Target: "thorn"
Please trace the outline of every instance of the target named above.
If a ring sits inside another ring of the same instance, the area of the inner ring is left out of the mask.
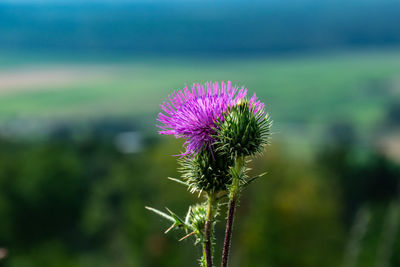
[[[166,178],[172,181],[176,182],[180,184],[188,186],[187,185],[184,181],[183,181],[179,179],[171,177],[168,177]]]
[[[185,219],[185,224],[189,224],[189,220],[192,207],[190,205]]]
[[[194,231],[185,236],[180,239],[179,241],[182,241],[187,238],[195,234],[197,232]]]
[[[166,234],[175,227],[175,223],[171,225],[164,233],[165,234]]]
[[[175,215],[174,214],[171,210],[166,207],[165,208],[171,215]]]

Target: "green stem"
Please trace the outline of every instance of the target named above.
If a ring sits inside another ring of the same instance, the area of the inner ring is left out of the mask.
[[[224,243],[222,256],[221,267],[227,267],[228,264],[229,252],[231,244],[232,233],[234,218],[235,211],[238,197],[239,197],[239,186],[241,171],[244,166],[245,162],[244,157],[238,157],[235,161],[234,170],[235,168],[235,173],[232,178],[232,185],[230,189],[229,199],[229,203],[227,221],[226,225]]]
[[[212,245],[213,233],[213,224],[214,212],[213,208],[215,200],[215,197],[213,193],[209,193],[208,195],[207,216],[207,220],[206,218],[204,233],[205,237],[205,241],[203,245],[203,257],[205,258],[207,267],[213,267]]]
[[[206,258],[206,253],[205,242],[203,242],[202,246],[202,250],[203,254],[200,260],[200,263],[201,267],[207,267]]]

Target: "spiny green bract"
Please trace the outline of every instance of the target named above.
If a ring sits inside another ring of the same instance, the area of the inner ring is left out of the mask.
[[[203,149],[201,152],[192,158],[184,158],[179,161],[181,166],[179,170],[182,174],[181,176],[188,186],[191,192],[215,192],[215,193],[226,190],[226,186],[230,183],[231,179],[229,171],[230,168],[233,164],[233,159],[227,155],[212,154],[211,149]]]
[[[219,155],[227,155],[233,158],[252,155],[263,150],[264,145],[268,144],[268,138],[270,134],[270,128],[272,123],[267,115],[264,115],[264,112],[260,111],[256,111],[252,108],[249,107],[249,101],[244,101],[230,108],[225,112],[223,121],[218,119],[215,130],[216,133],[213,137],[217,140],[214,144]]]

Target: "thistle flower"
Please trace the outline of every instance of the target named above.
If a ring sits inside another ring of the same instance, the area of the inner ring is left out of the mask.
[[[203,244],[203,254],[200,262],[201,266],[213,267],[213,230],[220,200],[221,192],[228,193],[229,203],[226,232],[224,243],[222,266],[226,266],[229,252],[234,214],[240,190],[262,175],[247,179],[245,157],[259,152],[268,141],[271,123],[268,116],[265,117],[264,104],[259,101],[255,95],[249,99],[246,98],[247,88],[234,86],[229,82],[216,83],[193,84],[190,90],[186,85],[184,89],[175,91],[161,106],[163,111],[158,114],[158,122],[162,125],[157,125],[160,129],[159,133],[186,139],[184,146],[186,150],[181,155],[180,162],[183,181],[173,178],[169,178],[187,186],[191,192],[205,192],[206,202],[200,205],[190,206],[185,221],[168,209],[169,214],[147,207],[150,210],[172,222],[166,233],[172,229],[181,228],[185,230],[187,235],[180,239],[182,240],[195,235],[195,242]]]
[[[247,91],[243,86],[240,90],[237,86],[232,86],[230,81],[225,84],[223,81],[221,84],[217,83],[193,84],[190,91],[187,86],[182,90],[175,91],[161,106],[164,112],[159,113],[158,120],[162,125],[158,125],[160,134],[173,135],[178,138],[183,138],[187,140],[184,144],[186,150],[181,156],[189,155],[193,156],[199,153],[205,147],[209,147],[211,152],[211,146],[214,141],[215,128],[217,120],[223,120],[223,114],[228,108],[233,106],[241,100],[245,98]]]

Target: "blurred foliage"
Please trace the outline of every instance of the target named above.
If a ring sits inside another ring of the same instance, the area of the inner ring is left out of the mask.
[[[79,142],[62,140],[51,140],[44,143],[18,143],[2,141],[1,146],[0,180],[1,184],[1,242],[9,251],[9,257],[5,262],[7,266],[61,266],[58,262],[63,262],[64,266],[161,266],[160,262],[166,262],[170,247],[162,244],[167,242],[164,236],[151,233],[148,213],[143,208],[148,202],[157,203],[158,191],[165,190],[159,180],[169,169],[173,172],[173,164],[160,164],[157,160],[158,151],[150,151],[144,156],[135,155],[128,157],[116,151],[113,144],[90,138]],[[151,166],[165,166],[162,170]],[[155,226],[157,234],[160,225]],[[182,260],[176,265],[184,265]],[[155,159],[149,162],[148,158]]]
[[[196,197],[188,193],[185,187],[166,180],[167,176],[177,177],[177,160],[172,155],[177,153],[180,142],[162,141],[149,137],[144,140],[144,151],[133,154],[123,154],[116,148],[112,134],[102,135],[100,126],[93,133],[77,137],[59,133],[41,141],[30,141],[1,139],[0,146],[0,246],[8,249],[8,256],[3,262],[4,266],[153,266],[197,266],[196,259],[200,252],[187,245],[191,240],[176,242],[183,233],[165,235],[159,230],[168,228],[168,223],[145,210],[143,206],[150,205],[163,210],[162,203],[167,203],[179,214],[185,214],[187,205],[195,202]],[[358,266],[374,266],[388,210],[388,205],[396,199],[399,174],[399,167],[380,154],[371,150],[360,154],[350,126],[334,126],[329,132],[335,136],[335,140],[322,147],[315,160],[292,158],[285,152],[284,145],[274,142],[263,156],[256,159],[252,164],[254,173],[268,171],[267,175],[245,190],[237,215],[237,223],[233,239],[232,266],[341,266],[355,214],[360,207],[367,203],[373,214],[365,235],[359,245]],[[392,267],[399,263],[400,237],[396,236],[391,255]],[[217,231],[217,240],[221,243],[225,216],[221,216]],[[217,250],[217,264],[221,253]]]
[[[332,189],[332,184],[321,179],[315,167],[305,162],[297,162],[285,156],[274,145],[272,149],[268,150],[267,156],[254,163],[256,168],[265,168],[269,171],[263,182],[250,188],[250,193],[245,194],[239,210],[245,214],[240,214],[242,223],[238,219],[240,232],[236,240],[243,240],[236,248],[234,254],[242,256],[238,260],[238,266],[336,266],[340,265],[343,237],[343,231],[340,219],[340,208],[337,199],[337,191]]]

